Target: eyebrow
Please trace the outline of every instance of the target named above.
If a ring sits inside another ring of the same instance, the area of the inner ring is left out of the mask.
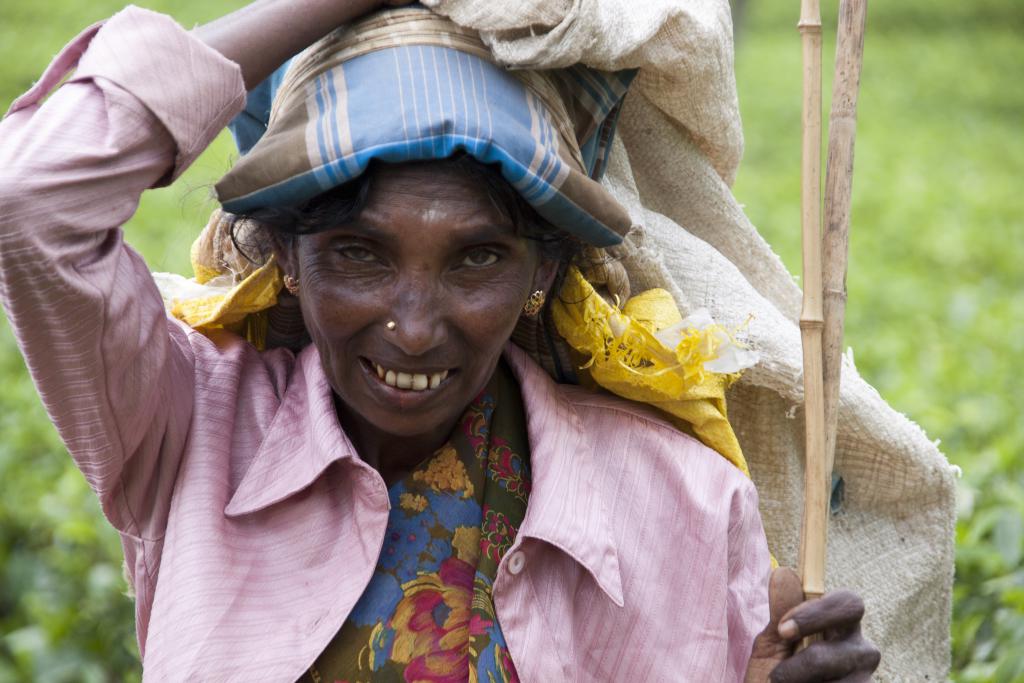
[[[517,239],[519,236],[511,224],[501,225],[489,222],[484,222],[458,231],[452,242],[459,247],[467,245],[500,241],[507,239]],[[391,242],[395,236],[367,222],[360,217],[353,221],[337,227],[338,230],[353,232],[370,239],[385,244]]]
[[[385,242],[389,240],[390,236],[380,229],[367,224],[359,218],[336,226],[332,229],[338,231],[353,232],[365,237],[381,242]]]

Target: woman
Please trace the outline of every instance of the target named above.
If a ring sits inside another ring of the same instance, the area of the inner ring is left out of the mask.
[[[121,537],[137,597],[137,630],[147,680],[739,680],[865,680],[877,664],[878,652],[858,635],[862,604],[843,591],[805,605],[790,573],[768,574],[768,559],[752,484],[715,453],[637,405],[556,383],[509,338],[542,311],[576,244],[611,245],[624,215],[588,178],[586,156],[574,144],[559,85],[542,79],[522,90],[544,144],[533,147],[562,184],[549,193],[539,166],[514,177],[517,143],[502,125],[474,133],[478,146],[416,145],[418,157],[360,159],[348,172],[272,143],[292,118],[335,122],[353,110],[330,105],[345,71],[303,71],[342,52],[326,50],[291,65],[263,140],[217,188],[227,208],[249,214],[258,230],[237,237],[240,249],[267,247],[282,270],[311,342],[297,354],[282,348],[261,352],[230,332],[199,333],[167,317],[146,265],[121,242],[120,230],[144,190],[177,177],[280,64],[332,29],[376,8],[379,2],[265,0],[188,34],[166,18],[132,8],[77,38],[0,124],[0,269],[6,308],[50,414]],[[430,115],[413,104],[380,112],[383,131],[396,137]],[[315,151],[352,142],[305,125]],[[482,71],[480,85],[516,89],[509,76]],[[792,657],[795,642],[818,632],[827,639]],[[394,54],[374,43],[371,58]],[[462,44],[455,28],[441,42]],[[74,75],[46,99],[72,66]]]

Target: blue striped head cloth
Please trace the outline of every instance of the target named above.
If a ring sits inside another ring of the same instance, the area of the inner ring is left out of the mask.
[[[414,6],[380,12],[336,31],[292,59],[250,94],[245,111],[230,125],[242,156],[216,186],[217,196],[226,212],[241,214],[268,207],[296,206],[362,174],[372,160],[395,163],[447,158],[461,152],[499,168],[503,176],[546,221],[598,248],[617,244],[632,225],[628,213],[598,182],[604,171],[619,110],[635,71],[601,72],[579,65],[559,70],[508,70],[497,64],[477,34],[423,8]]]

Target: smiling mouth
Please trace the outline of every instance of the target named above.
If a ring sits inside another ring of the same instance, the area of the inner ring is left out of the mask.
[[[416,392],[428,391],[438,388],[448,377],[452,370],[430,373],[411,373],[389,369],[371,361],[363,359],[366,364],[375,372],[379,379],[387,385],[397,389]]]

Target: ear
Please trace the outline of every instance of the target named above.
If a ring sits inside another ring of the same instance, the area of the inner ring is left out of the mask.
[[[270,230],[273,252],[280,268],[285,275],[290,275],[298,279],[297,237],[292,235],[275,230]]]
[[[534,275],[532,291],[538,290],[542,290],[550,295],[552,286],[557,275],[560,264],[557,260],[542,258]]]

